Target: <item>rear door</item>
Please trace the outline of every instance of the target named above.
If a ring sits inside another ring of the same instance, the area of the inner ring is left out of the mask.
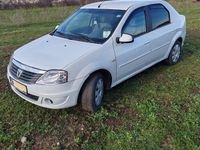
[[[151,42],[149,45],[149,47],[151,50],[152,55],[154,55],[155,62],[162,60],[166,55],[167,52],[172,38],[173,38],[174,32],[173,26],[170,19],[170,14],[168,10],[161,4],[154,4],[148,6],[148,13],[151,23],[151,31],[149,34],[151,37]]]

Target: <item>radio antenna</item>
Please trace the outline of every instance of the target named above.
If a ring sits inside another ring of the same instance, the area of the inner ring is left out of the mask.
[[[101,6],[105,1],[105,0],[97,7],[100,8]]]

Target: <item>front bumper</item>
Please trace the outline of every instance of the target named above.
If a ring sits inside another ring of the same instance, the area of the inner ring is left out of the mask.
[[[7,75],[7,77],[9,81],[11,88],[16,94],[27,101],[31,103],[45,108],[54,109],[61,109],[71,107],[76,105],[77,103],[79,92],[84,80],[83,78],[68,82],[64,84],[56,85],[47,85],[29,84],[23,83],[19,81],[10,74],[8,70]],[[21,92],[14,87],[11,82],[11,80],[14,80],[20,83],[21,83],[27,87],[27,94],[25,94]],[[52,103],[47,102],[45,99],[47,99],[51,100]]]

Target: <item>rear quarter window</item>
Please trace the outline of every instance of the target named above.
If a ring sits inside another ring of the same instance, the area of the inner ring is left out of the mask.
[[[157,28],[161,27],[170,23],[170,16],[169,12],[163,5],[159,4],[154,4],[156,5],[150,5],[149,8],[149,14],[152,21],[152,28],[153,30]]]

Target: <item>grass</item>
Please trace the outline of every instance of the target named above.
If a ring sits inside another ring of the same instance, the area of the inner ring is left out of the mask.
[[[186,42],[184,48],[184,53],[182,61],[177,65],[169,67],[161,63],[126,81],[113,89],[106,94],[104,106],[99,112],[92,114],[84,112],[78,107],[62,110],[50,110],[38,107],[26,102],[14,94],[10,89],[7,83],[6,76],[6,67],[9,61],[9,57],[15,49],[30,41],[50,32],[58,24],[74,11],[78,7],[64,7],[4,10],[0,10],[0,149],[59,149],[57,142],[61,143],[61,148],[68,149],[107,149],[111,150],[120,149],[181,149],[196,150],[200,149],[200,57],[200,4],[189,1],[178,2],[170,1],[179,11],[187,17],[187,29],[188,33]],[[27,136],[29,140],[26,144],[21,144],[20,140],[22,136]]]

